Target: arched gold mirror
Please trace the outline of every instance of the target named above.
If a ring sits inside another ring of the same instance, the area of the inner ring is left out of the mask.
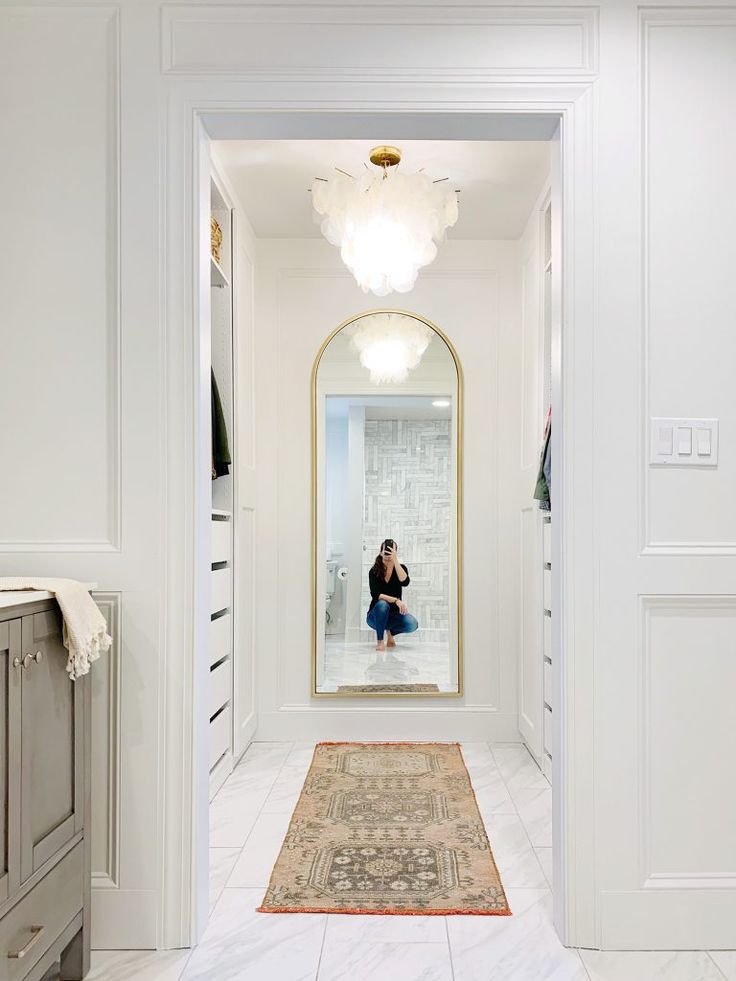
[[[313,693],[317,696],[457,696],[462,694],[462,374],[457,355],[447,337],[430,321],[403,310],[382,310],[359,314],[335,328],[318,352],[312,373]]]

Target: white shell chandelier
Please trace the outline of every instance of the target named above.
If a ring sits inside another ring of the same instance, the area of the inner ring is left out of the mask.
[[[388,382],[399,383],[406,379],[410,370],[417,367],[432,338],[432,331],[424,324],[413,318],[399,314],[379,313],[361,318],[351,340],[359,355],[360,363],[369,370],[371,381],[376,384]]]
[[[392,292],[406,293],[413,288],[420,268],[432,262],[437,254],[437,244],[443,240],[446,230],[458,221],[457,193],[447,187],[445,178],[433,182],[424,172],[406,173],[398,171],[401,153],[396,147],[382,146],[371,150],[370,159],[377,169],[367,169],[357,178],[339,170],[332,180],[316,178],[311,188],[313,208],[320,219],[321,232],[330,243],[340,248],[341,257],[363,291],[382,297]]]

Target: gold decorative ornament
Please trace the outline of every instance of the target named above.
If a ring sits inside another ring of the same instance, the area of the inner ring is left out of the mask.
[[[370,152],[369,159],[374,165],[382,167],[393,167],[398,165],[401,159],[401,150],[394,146],[386,145],[382,145],[373,148]]]
[[[223,239],[222,231],[219,224],[213,215],[211,216],[210,223],[210,233],[211,255],[218,264],[221,263],[221,251]]]

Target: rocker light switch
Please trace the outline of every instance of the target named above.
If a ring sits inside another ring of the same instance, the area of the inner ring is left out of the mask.
[[[686,426],[681,426],[676,428],[677,440],[677,454],[681,456],[686,456],[692,454],[692,427]]]
[[[650,423],[650,465],[672,467],[693,466],[701,468],[710,468],[718,465],[718,419],[651,418]]]
[[[702,457],[711,455],[711,434],[709,429],[705,428],[696,428],[696,438],[697,454]]]

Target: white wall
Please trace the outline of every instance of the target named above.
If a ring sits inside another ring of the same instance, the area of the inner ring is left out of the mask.
[[[565,364],[582,367],[567,389],[571,518],[565,577],[573,596],[564,640],[574,655],[568,666],[569,763],[578,780],[567,787],[569,868],[577,873],[561,904],[570,942],[613,946],[730,946],[736,912],[733,780],[722,748],[730,745],[736,545],[733,504],[736,403],[730,395],[735,350],[733,275],[736,7],[699,2],[639,5],[633,0],[473,7],[449,1],[413,7],[343,5],[324,0],[318,25],[305,25],[298,6],[124,0],[116,6],[81,0],[32,5],[1,2],[0,13],[3,132],[1,282],[0,546],[3,571],[68,575],[98,581],[110,617],[116,609],[115,649],[97,695],[96,830],[95,940],[124,947],[187,940],[191,662],[193,335],[190,182],[193,109],[247,106],[365,111],[366,107],[466,114],[542,105],[566,113],[567,214],[576,234],[566,239],[567,280]],[[646,460],[648,417],[669,414],[720,417],[722,461],[715,471],[650,473]],[[295,513],[282,523],[296,531],[294,564],[284,571],[276,554],[258,553],[259,568],[299,599],[259,637],[261,652],[293,640],[297,665],[307,665],[304,487]],[[306,696],[302,669],[281,658],[262,681],[270,732],[291,733]],[[259,439],[259,471],[273,473],[282,453],[305,462],[304,416],[277,443]],[[333,286],[340,306],[366,304],[342,282],[312,273],[298,258],[284,279],[301,294]],[[272,378],[292,315],[283,309],[279,336],[257,339],[258,362]],[[492,667],[479,700],[513,716],[514,703],[498,704],[511,664]],[[327,324],[288,336],[304,362]],[[258,493],[265,525],[274,541],[282,505]],[[687,819],[673,808],[673,787],[687,795]],[[294,374],[295,398],[307,405],[301,367]],[[284,398],[268,389],[259,398],[276,412]],[[437,712],[432,735],[450,735]],[[503,652],[514,632],[501,622]]]
[[[356,711],[356,704],[310,698],[311,643],[310,574],[310,372],[321,342],[345,318],[376,306],[375,299],[364,296],[341,264],[337,250],[320,240],[299,241],[260,240],[256,287],[258,455],[263,454],[258,503],[258,552],[266,564],[258,593],[259,738],[386,738],[470,737],[516,739],[515,577],[507,574],[516,561],[506,530],[510,517],[500,512],[500,483],[510,470],[508,456],[516,441],[506,416],[510,408],[503,398],[512,391],[516,369],[505,360],[506,347],[517,326],[518,306],[516,251],[513,243],[446,242],[437,261],[423,272],[414,291],[399,304],[439,324],[456,347],[465,375],[464,507],[467,533],[464,540],[465,589],[464,602],[466,695],[457,701],[413,699],[410,709],[402,701]]]

